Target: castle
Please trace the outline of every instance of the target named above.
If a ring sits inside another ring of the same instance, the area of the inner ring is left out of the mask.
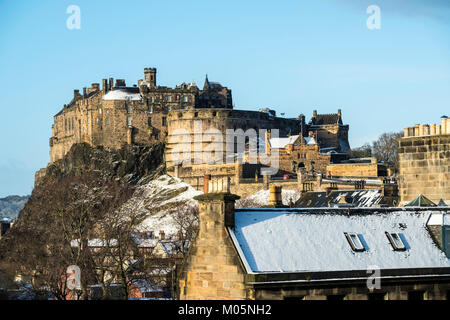
[[[78,90],[74,90],[74,97],[54,117],[50,142],[50,164],[61,159],[75,143],[86,142],[93,146],[102,146],[108,149],[118,149],[125,145],[146,145],[158,142],[166,142],[166,166],[169,172],[179,171],[180,164],[171,158],[172,148],[178,143],[177,129],[183,128],[194,134],[194,123],[200,123],[203,131],[213,128],[225,133],[227,129],[258,130],[263,129],[268,130],[268,134],[260,139],[272,144],[270,148],[280,148],[280,173],[296,173],[297,169],[302,168],[324,173],[327,164],[334,159],[344,158],[349,149],[348,136],[348,125],[343,125],[341,110],[334,114],[319,114],[315,110],[309,124],[305,120],[303,113],[296,118],[284,118],[276,116],[276,112],[267,108],[259,111],[234,110],[231,90],[216,82],[212,82],[206,77],[203,88],[199,89],[195,83],[183,83],[173,88],[157,85],[156,68],[144,68],[144,79],[138,81],[138,85],[128,86],[123,79],[103,79],[101,88],[99,83],[94,83],[88,88],[83,88],[82,95]],[[280,138],[270,140],[271,129],[278,129]],[[247,177],[250,172],[254,178],[254,172],[246,167],[242,170]],[[203,176],[207,170],[204,165],[198,176]],[[183,167],[191,172],[195,170],[195,166]],[[192,150],[192,157],[199,151]],[[219,168],[213,167],[214,171]]]

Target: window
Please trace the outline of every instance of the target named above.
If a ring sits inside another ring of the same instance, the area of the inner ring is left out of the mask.
[[[283,300],[290,300],[295,301],[300,300],[304,300],[305,296],[303,295],[299,295],[301,296],[285,296],[284,295]]]
[[[345,232],[344,234],[347,240],[353,251],[358,252],[362,252],[366,250],[361,240],[361,236],[355,233],[349,233]]]
[[[418,301],[420,300],[424,300],[425,291],[411,291],[409,292],[408,293],[408,300]]]
[[[395,251],[404,251],[406,250],[406,246],[401,236],[397,233],[393,233],[385,232],[386,235],[391,245]]]
[[[172,96],[168,95],[166,98],[166,102],[172,102]]]
[[[152,121],[151,117],[148,117],[148,121],[147,122],[149,127],[151,127],[152,123]]]
[[[188,102],[188,96],[183,96],[182,101],[184,102]]]
[[[150,106],[147,108],[147,111],[150,115],[152,112],[152,107]]]
[[[127,125],[130,126],[132,125],[132,118],[131,117],[127,117]]]
[[[154,103],[155,101],[155,99],[152,95],[150,98],[150,103]]]
[[[373,292],[368,294],[368,300],[385,300],[386,293],[382,292]]]
[[[327,296],[327,300],[337,301],[344,300],[345,295],[343,294],[339,295],[329,295]]]
[[[166,117],[162,117],[162,125],[165,126],[166,124]]]
[[[127,103],[125,104],[126,110],[127,113],[131,113],[132,109],[131,111],[131,106]]]
[[[99,108],[98,111],[101,116],[102,113],[102,108]]]

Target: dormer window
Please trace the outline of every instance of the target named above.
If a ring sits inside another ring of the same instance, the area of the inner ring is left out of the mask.
[[[386,235],[391,245],[395,251],[404,251],[406,250],[406,246],[403,240],[398,233],[393,233],[385,232]]]
[[[183,96],[182,101],[184,102],[188,102],[188,96]]]
[[[350,233],[344,232],[344,234],[349,244],[353,251],[358,252],[362,252],[366,250],[358,234],[354,233]]]
[[[172,102],[172,95],[171,97],[170,95],[166,97],[166,102]]]

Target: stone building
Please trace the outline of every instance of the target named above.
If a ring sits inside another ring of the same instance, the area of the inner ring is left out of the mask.
[[[74,90],[74,96],[68,104],[64,105],[63,109],[54,116],[54,123],[52,127],[52,136],[50,140],[50,162],[61,159],[75,143],[86,142],[94,146],[102,145],[106,148],[117,149],[127,144],[145,145],[160,141],[164,141],[167,135],[167,114],[173,110],[184,110],[198,108],[209,108],[232,109],[232,96],[230,90],[216,82],[209,82],[207,77],[202,91],[193,83],[188,84],[183,83],[173,88],[157,85],[156,68],[144,68],[144,79],[138,81],[138,85],[127,87],[124,79],[117,79],[114,85],[114,79],[103,79],[101,89],[99,83],[94,83],[88,88],[83,88],[82,95],[78,90]]]
[[[334,177],[362,178],[373,178],[384,177],[388,176],[387,164],[382,163],[378,162],[374,156],[370,158],[362,158],[343,160],[338,163],[331,163],[327,165],[326,169],[326,173]]]
[[[348,135],[349,125],[343,125],[341,108],[336,114],[318,114],[316,109],[313,112],[313,116],[309,122],[308,131],[312,131],[319,145],[322,149],[322,151],[328,151],[332,150],[339,153],[346,153],[351,149],[348,140]]]
[[[197,197],[199,204],[199,232],[182,265],[178,267],[179,299],[213,299],[236,300],[244,299],[349,300],[435,300],[448,299],[450,294],[450,243],[441,241],[450,235],[450,226],[444,209],[412,209],[404,210],[397,208],[333,208],[299,209],[287,208],[263,209],[234,209],[234,203],[237,197],[226,193],[209,193]]]
[[[450,119],[446,117],[441,117],[441,124],[421,125],[417,125],[410,127],[404,129],[404,137],[399,139],[399,183],[400,196],[401,205],[414,199],[420,194],[422,194],[437,204],[442,198],[447,204],[450,200]]]

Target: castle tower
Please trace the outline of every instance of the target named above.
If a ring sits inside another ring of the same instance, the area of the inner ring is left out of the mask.
[[[146,68],[144,69],[145,79],[146,83],[151,87],[156,87],[156,68]]]

